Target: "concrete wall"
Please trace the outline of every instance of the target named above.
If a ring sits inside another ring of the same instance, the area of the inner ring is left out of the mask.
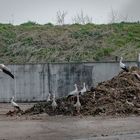
[[[65,96],[71,91],[74,89],[74,84],[76,83],[78,84],[78,88],[81,89],[84,81],[89,88],[92,86],[96,86],[99,82],[107,80],[118,74],[120,70],[119,63],[107,62],[103,62],[101,63],[56,63],[38,64],[16,65],[8,65],[8,66],[15,75],[15,80],[14,80],[3,72],[0,73],[0,102],[8,102],[12,96],[15,96],[16,100],[21,101],[37,101],[46,100],[47,97],[49,92],[54,93],[55,93],[57,97],[60,97]],[[130,66],[135,66],[138,64],[135,62],[127,62],[126,64]]]

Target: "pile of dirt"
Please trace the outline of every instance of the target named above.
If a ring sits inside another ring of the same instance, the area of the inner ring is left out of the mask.
[[[23,110],[12,110],[14,111],[9,110],[6,114],[6,116],[12,116],[17,115],[19,116],[25,113],[24,112]]]
[[[92,90],[87,92],[83,95],[80,96],[81,108],[80,113],[83,115],[94,115],[92,116],[99,115],[126,115],[135,114],[140,115],[140,80],[138,76],[134,73],[140,74],[140,69],[136,67],[132,67],[129,72],[121,71],[118,75],[114,77],[110,80],[99,83],[96,88],[92,88]],[[74,106],[74,105],[76,101],[76,97],[73,102],[68,101],[67,98],[61,98],[56,100],[56,101],[58,105],[56,109],[52,111],[51,101],[49,102],[35,104],[33,107],[25,111],[24,114],[38,114],[46,112],[47,114],[52,115],[61,115],[59,114],[68,115],[76,115],[76,110]]]

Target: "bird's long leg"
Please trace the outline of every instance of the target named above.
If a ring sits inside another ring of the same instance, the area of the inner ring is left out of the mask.
[[[14,110],[13,113],[16,113],[16,108],[14,106]]]

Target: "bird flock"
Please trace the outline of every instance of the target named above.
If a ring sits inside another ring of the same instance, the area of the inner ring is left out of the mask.
[[[79,114],[80,114],[81,105],[80,100],[80,95],[85,95],[83,94],[87,92],[85,81],[83,84],[83,88],[80,90],[78,90],[77,84],[74,84],[75,89],[73,91],[69,92],[66,98],[67,98],[67,101],[70,101],[73,106],[76,110],[78,115]],[[47,98],[47,102],[53,102],[51,103],[52,109],[54,112],[55,112],[58,105],[55,98],[55,94],[53,93],[54,94],[49,93]],[[76,103],[74,102],[75,100],[76,98]]]
[[[80,110],[82,105],[81,106],[80,100],[80,96],[87,92],[87,90],[85,82],[83,84],[83,88],[80,90],[78,90],[77,84],[74,84],[74,88],[75,88],[73,91],[69,92],[67,96],[67,100],[71,102],[75,108],[77,112],[77,114],[80,114]],[[129,72],[129,67],[125,64],[121,61],[123,61],[123,57],[120,57],[120,59],[119,64],[121,69],[126,72]],[[57,106],[57,104],[55,100],[55,94],[53,94],[52,104],[50,105],[52,105],[52,109],[55,110]],[[137,77],[136,78],[140,80],[140,75],[138,73],[134,72],[133,74]],[[47,100],[49,102],[51,101],[50,96],[52,95],[49,93]],[[126,103],[131,104],[133,104],[127,100],[126,99]],[[75,98],[76,96],[76,103],[74,103],[75,99],[74,101]]]
[[[80,114],[81,105],[80,100],[80,96],[87,92],[87,90],[85,82],[83,84],[83,88],[80,90],[78,90],[77,84],[74,84],[75,89],[73,91],[69,92],[67,96],[67,100],[71,102],[77,111],[78,114]],[[52,106],[52,110],[55,111],[58,105],[57,106],[56,98],[54,92],[53,94],[49,93],[46,101],[48,102],[52,102],[51,105]],[[8,75],[13,79],[16,77],[12,74],[12,73],[10,69],[3,64],[0,64],[0,71],[1,71]],[[125,65],[122,61],[123,61],[123,57],[120,57],[120,63],[119,61],[120,67],[120,68],[126,72],[129,72],[129,67]],[[12,106],[14,107],[14,110],[19,110],[17,111],[21,110],[21,109],[18,104],[14,101],[14,96],[13,96],[10,101]],[[133,74],[137,77],[136,78],[140,80],[140,75],[138,73],[134,72]],[[74,103],[74,99],[76,98],[76,103]],[[130,102],[126,101],[126,102],[130,104]],[[52,99],[51,97],[52,95]]]

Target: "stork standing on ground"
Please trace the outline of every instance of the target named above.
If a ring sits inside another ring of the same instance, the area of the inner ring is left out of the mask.
[[[76,89],[72,91],[68,94],[67,99],[72,98],[70,97],[75,97],[78,93],[78,91],[77,84],[74,84],[75,88]]]
[[[47,102],[51,101],[51,97],[50,99],[51,95],[49,92],[47,99]]]
[[[122,64],[123,57],[121,57],[120,60],[120,66],[124,71],[129,72],[129,70],[127,66],[123,63]]]
[[[55,94],[53,94],[52,103],[51,105],[53,110],[55,110],[57,106],[57,104],[55,100]]]
[[[11,99],[11,104],[14,108],[14,111],[16,108],[19,112],[21,110],[19,106],[15,101],[14,103],[14,95]]]
[[[75,105],[74,103],[74,107],[76,108],[78,115],[80,113],[81,105],[79,97],[79,94],[77,94],[77,101]]]
[[[0,64],[0,71],[2,71],[7,74],[14,79],[14,75],[12,74],[10,69],[3,64]]]
[[[80,94],[83,95],[87,90],[85,86],[85,82],[83,83],[83,87],[80,91]]]

